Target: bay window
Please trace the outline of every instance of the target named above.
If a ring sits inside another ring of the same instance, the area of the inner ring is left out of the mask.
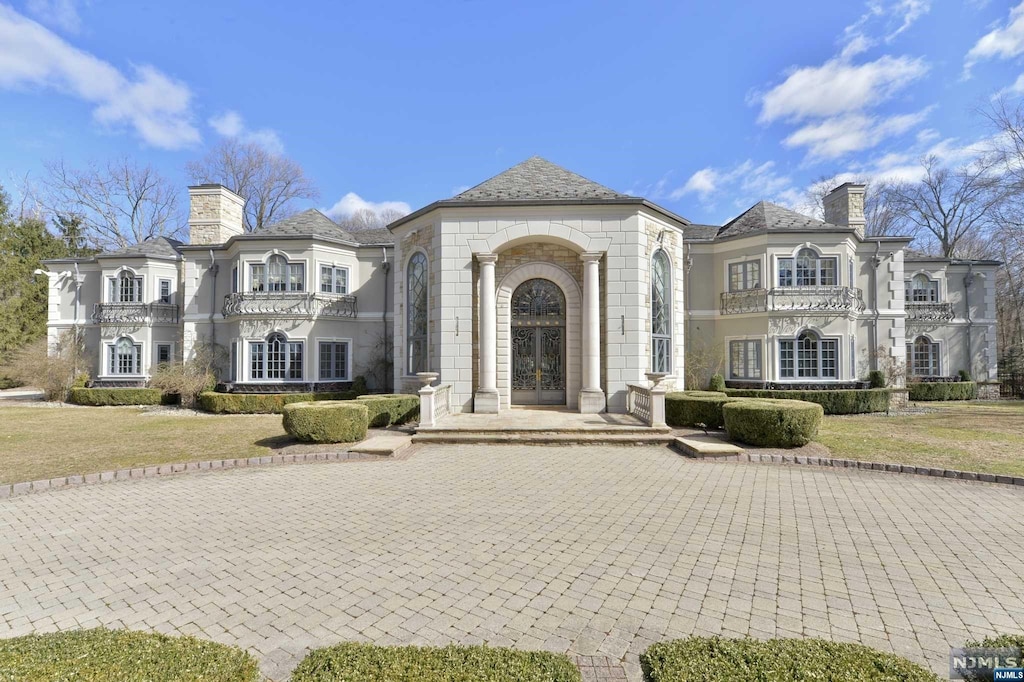
[[[778,259],[779,275],[779,287],[834,286],[838,284],[838,257],[822,257],[812,249],[806,248],[799,251],[795,258],[782,258]]]
[[[251,290],[255,292],[299,292],[304,291],[304,263],[290,263],[282,256],[275,254],[268,259],[266,263],[254,263],[250,265]]]

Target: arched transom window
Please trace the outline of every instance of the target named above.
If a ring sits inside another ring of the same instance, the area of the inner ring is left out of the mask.
[[[780,377],[785,378],[816,379],[838,379],[838,340],[823,338],[813,331],[804,331],[794,339],[784,339],[779,341],[780,355]]]
[[[779,286],[796,286],[800,287],[815,286],[834,286],[838,284],[838,259],[834,257],[822,257],[814,250],[807,247],[798,251],[795,258],[779,258]]]
[[[406,271],[406,307],[407,360],[408,374],[428,371],[428,266],[426,256],[418,251],[409,259]]]
[[[254,263],[250,265],[251,290],[255,292],[283,292],[288,291],[299,292],[304,291],[304,263],[290,263],[282,255],[274,254],[264,263]]]
[[[134,375],[141,374],[141,346],[128,337],[121,337],[108,346],[108,363],[109,373],[113,375]]]
[[[939,344],[924,336],[920,335],[911,343],[907,343],[907,357],[910,374],[917,377],[930,376],[941,376]]]
[[[263,341],[254,342],[250,343],[250,363],[251,379],[256,380],[301,380],[303,376],[303,343],[299,341],[289,341],[281,332],[274,332]]]
[[[920,303],[933,302],[938,302],[938,282],[930,279],[927,275],[920,273],[912,278],[906,290],[905,300],[908,302]]]
[[[548,279],[530,279],[518,286],[513,294],[510,306],[513,325],[518,326],[545,325],[563,325],[565,321],[565,300],[560,288]]]
[[[653,255],[651,263],[651,288],[652,372],[667,373],[671,371],[672,347],[672,334],[671,265],[665,252],[660,250]]]
[[[142,279],[129,271],[123,271],[116,276],[110,279],[109,301],[113,303],[138,303],[142,302]]]

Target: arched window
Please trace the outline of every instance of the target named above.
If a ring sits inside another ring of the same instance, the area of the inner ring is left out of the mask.
[[[250,356],[251,378],[255,380],[301,380],[303,376],[303,343],[298,341],[289,341],[281,332],[273,332],[262,342],[254,342],[250,344]]]
[[[131,339],[127,337],[121,337],[109,346],[108,368],[111,375],[134,375],[141,374],[141,344],[137,344]]]
[[[920,377],[941,375],[939,344],[921,334],[913,342],[907,344],[907,357],[911,375]]]
[[[416,252],[408,261],[406,272],[406,305],[407,365],[409,374],[428,371],[428,266],[426,256],[421,252]]]
[[[672,347],[672,334],[671,265],[664,251],[659,250],[652,256],[651,267],[651,319],[652,341],[652,372],[667,373],[671,371]]]
[[[823,379],[838,379],[838,340],[822,338],[813,331],[804,331],[794,339],[784,339],[779,341],[780,353],[780,378]]]
[[[823,257],[811,248],[805,248],[798,251],[795,258],[779,258],[779,286],[796,286],[800,287],[815,286],[834,286],[838,284],[838,259],[834,257]]]
[[[110,279],[110,285],[109,300],[113,303],[142,303],[142,279],[138,277],[133,273],[127,270],[121,272],[115,277]]]
[[[287,291],[298,292],[304,291],[304,263],[290,263],[282,256],[274,253],[265,263],[254,263],[250,265],[251,290],[255,292],[283,292]]]
[[[920,273],[913,277],[907,290],[905,299],[908,302],[920,303],[925,302],[938,302],[938,282],[931,280],[926,274]]]

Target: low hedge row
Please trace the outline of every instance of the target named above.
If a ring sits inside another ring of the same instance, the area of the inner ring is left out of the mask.
[[[731,440],[762,447],[798,447],[810,442],[816,434],[821,423],[824,411],[820,404],[796,400],[762,399],[740,399],[724,404],[722,408],[726,432]]]
[[[322,443],[333,443],[356,442],[366,438],[368,423],[368,411],[366,406],[359,401],[347,400],[291,403],[283,407],[283,427],[287,433],[301,442]]]
[[[205,392],[199,395],[199,406],[202,410],[219,414],[280,414],[285,406],[292,403],[333,400],[352,400],[360,395],[352,390],[341,392],[305,393],[251,394]]]
[[[366,405],[369,415],[369,427],[374,428],[382,428],[392,425],[398,425],[419,420],[420,400],[417,395],[405,394],[370,394],[357,397],[358,401]]]
[[[666,397],[665,409],[666,413],[666,422],[671,426],[679,426],[692,427],[702,426],[709,429],[721,429],[724,424],[722,409],[723,405],[741,399],[727,396],[726,393],[713,391],[685,391],[668,393]]]
[[[805,401],[820,404],[827,415],[835,415],[883,412],[888,410],[891,390],[883,388],[871,389],[807,390],[726,389],[726,394],[731,397],[739,397]]]
[[[818,639],[778,639],[766,640],[692,637],[685,639],[653,644],[639,657],[647,682],[715,682],[729,680],[756,680],[760,682],[790,682],[797,680],[880,682],[939,682],[935,674],[908,660],[891,653],[879,651],[859,644],[835,642]]]
[[[310,652],[292,673],[291,682],[580,682],[580,671],[566,655],[540,651],[527,651],[479,646],[416,647],[412,646],[389,647],[358,643],[344,643],[339,645]]]
[[[977,383],[968,381],[966,382],[909,382],[907,386],[909,390],[908,399],[912,401],[938,401],[961,400],[972,400],[977,398]]]
[[[175,637],[154,633],[99,628],[30,635],[0,640],[0,680],[17,680],[21,682],[85,681],[96,682],[123,682],[127,680],[145,680],[149,682],[182,682],[196,680],[207,682],[256,682],[261,679],[257,662],[252,655],[235,647],[189,637]]]
[[[174,399],[170,395],[166,397],[160,389],[150,388],[79,388],[70,389],[68,401],[74,404],[89,406],[123,406],[146,405],[157,405],[170,402]]]

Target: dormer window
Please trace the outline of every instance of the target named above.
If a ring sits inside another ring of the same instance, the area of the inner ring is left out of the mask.
[[[779,286],[786,287],[834,286],[838,284],[838,259],[834,257],[823,257],[811,248],[804,248],[797,253],[795,258],[780,258],[778,262],[779,266]]]
[[[110,287],[109,298],[112,303],[142,303],[142,279],[128,271],[124,271],[115,277],[110,279]]]
[[[257,292],[283,292],[287,291],[298,292],[304,291],[304,263],[290,263],[282,256],[274,254],[264,263],[255,263],[250,265],[250,272],[251,290]]]
[[[905,298],[906,302],[919,303],[929,303],[938,302],[938,282],[931,279],[923,273],[915,275],[907,285],[905,291]]]

